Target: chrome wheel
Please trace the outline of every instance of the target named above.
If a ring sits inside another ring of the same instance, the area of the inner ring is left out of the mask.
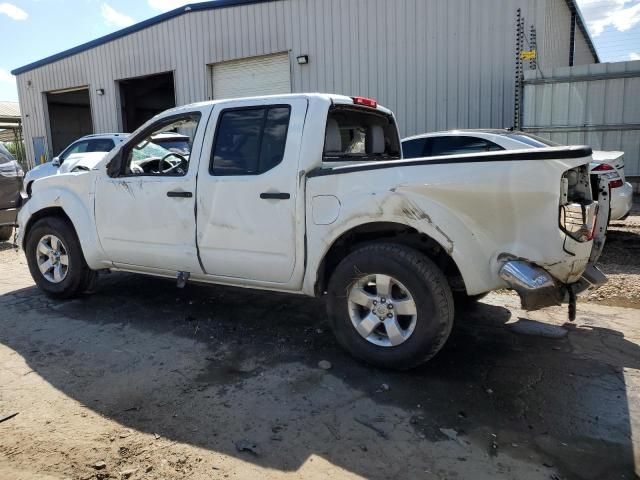
[[[417,309],[416,304],[410,292],[402,283],[390,276],[381,274],[372,274],[362,278],[352,284],[349,291],[348,302],[348,309],[352,324],[359,334],[369,342],[376,345],[386,347],[395,347],[407,341],[414,332],[417,319]]]
[[[36,252],[36,259],[39,270],[46,280],[52,283],[60,283],[66,278],[69,267],[69,261],[67,249],[60,239],[54,235],[45,235],[39,240]]]

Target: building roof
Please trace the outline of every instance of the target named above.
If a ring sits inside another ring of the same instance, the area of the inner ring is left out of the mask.
[[[270,2],[276,0],[216,0],[192,4],[183,6],[120,30],[94,40],[26,65],[15,69],[11,73],[14,75],[18,75],[34,69],[80,53],[158,24],[191,12],[217,9],[222,8]]]
[[[584,35],[589,48],[595,59],[596,63],[600,63],[600,59],[591,36],[583,16],[581,12],[580,8],[575,0],[566,0],[568,6],[571,12],[576,14],[576,20],[579,28],[580,28]]]
[[[2,122],[5,122],[13,120],[21,120],[21,114],[19,104],[18,102],[0,101],[0,118]]]
[[[77,54],[107,43],[169,20],[191,12],[208,10],[276,1],[277,0],[214,0],[200,3],[186,5],[162,14],[99,38],[64,51],[15,69],[10,73],[17,75]],[[599,64],[600,60],[576,0],[566,0],[569,9],[577,14],[577,24],[584,34],[590,50]]]

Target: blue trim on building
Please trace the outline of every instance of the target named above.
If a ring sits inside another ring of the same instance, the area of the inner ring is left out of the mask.
[[[115,32],[43,59],[15,69],[10,72],[14,75],[18,75],[48,64],[58,61],[126,36],[166,21],[191,12],[210,10],[229,7],[264,3],[277,0],[215,0],[194,4],[186,5]]]

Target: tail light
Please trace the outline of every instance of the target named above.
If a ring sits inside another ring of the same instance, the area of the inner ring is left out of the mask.
[[[615,170],[613,169],[615,168],[608,164],[605,164],[603,163],[592,169],[592,171],[597,171],[599,172],[608,171]]]
[[[364,97],[352,97],[354,104],[368,107],[373,108],[377,108],[378,104],[376,100]]]
[[[609,188],[612,189],[622,187],[624,184],[622,180],[620,179],[619,179],[609,183]]]
[[[576,203],[565,204],[560,207],[560,227],[565,233],[578,242],[587,242],[594,238],[598,208],[596,201],[588,204]]]

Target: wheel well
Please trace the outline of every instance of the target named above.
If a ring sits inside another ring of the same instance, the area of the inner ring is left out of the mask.
[[[46,217],[57,217],[69,222],[69,224],[73,226],[73,224],[68,216],[65,212],[61,207],[50,207],[38,211],[33,214],[29,219],[25,228],[23,236],[23,244],[22,246],[24,250],[29,232],[32,226],[39,220]]]
[[[401,224],[389,222],[381,222],[361,225],[343,234],[335,241],[326,254],[320,265],[318,279],[316,285],[316,294],[321,295],[326,291],[330,279],[335,269],[344,258],[358,247],[363,245],[382,241],[404,245],[413,248],[429,257],[441,270],[446,276],[452,291],[466,291],[462,276],[456,264],[449,254],[432,238],[411,227]]]

